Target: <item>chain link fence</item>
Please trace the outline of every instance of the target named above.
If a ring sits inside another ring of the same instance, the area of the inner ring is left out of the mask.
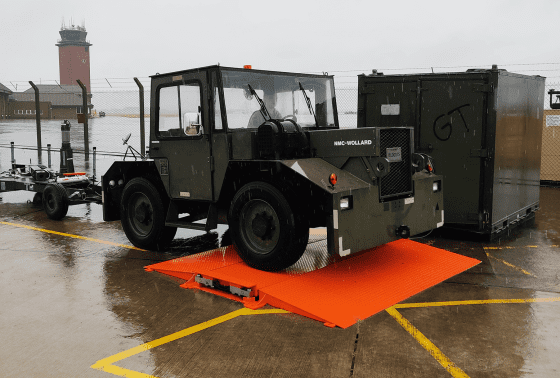
[[[130,133],[129,145],[140,151],[140,96],[139,89],[94,91],[91,98],[92,109],[88,124],[89,154],[85,154],[85,144],[84,126],[75,119],[70,119],[71,125],[70,140],[74,155],[75,170],[93,173],[93,147],[96,148],[96,164],[97,176],[106,171],[114,161],[124,158],[126,147],[123,143],[123,138]],[[11,142],[14,142],[15,156],[16,162],[21,164],[38,163],[37,132],[34,110],[34,102],[29,102],[27,110],[32,114],[27,113],[25,119],[14,114],[8,119],[0,119],[0,172],[10,168],[12,160]],[[550,109],[548,90],[553,88],[560,89],[560,82],[547,82],[544,99],[544,107],[541,170],[541,180],[546,182],[560,183],[560,109]],[[61,128],[62,119],[41,119],[42,164],[48,165],[48,145],[50,145],[50,165],[56,170],[60,168]],[[357,111],[358,91],[355,86],[336,89],[336,96],[340,128],[354,128],[357,124]],[[150,111],[150,95],[149,87],[144,90],[145,140],[148,145]],[[555,97],[552,101],[560,103],[560,97]],[[136,84],[131,80],[131,88]]]
[[[8,103],[7,117],[0,119],[0,173],[10,168],[13,161],[19,164],[36,164],[41,160],[42,165],[47,165],[58,171],[61,166],[60,151],[62,144],[61,126],[65,118],[70,121],[70,143],[73,153],[74,167],[76,171],[84,171],[90,174],[96,173],[98,177],[109,168],[114,161],[123,159],[127,147],[123,143],[123,139],[130,133],[129,145],[141,153],[140,130],[140,91],[133,90],[93,91],[90,102],[92,107],[87,130],[88,147],[85,146],[86,136],[83,123],[78,123],[77,114],[81,107],[74,106],[72,110],[64,109],[52,110],[43,112],[40,130],[42,151],[39,156],[37,136],[39,132],[36,125],[35,102],[21,101],[14,107],[12,98]],[[144,90],[145,124],[145,141],[148,141],[149,128],[150,94],[149,89]]]
[[[358,92],[358,88],[353,88],[348,87],[344,88],[336,88],[336,96],[339,124],[340,128],[353,128],[357,127],[357,112]]]

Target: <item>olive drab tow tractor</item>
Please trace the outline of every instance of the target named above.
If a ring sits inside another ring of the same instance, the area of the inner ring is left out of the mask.
[[[138,248],[161,249],[170,243],[179,227],[208,231],[216,228],[219,223],[228,224],[232,240],[241,258],[250,266],[267,271],[281,270],[293,264],[302,256],[308,242],[310,228],[326,227],[328,252],[333,255],[345,256],[402,238],[406,238],[442,226],[444,221],[442,176],[435,174],[429,155],[414,153],[413,127],[367,127],[348,129],[339,129],[333,76],[289,73],[212,66],[152,76],[151,84],[149,148],[147,155],[134,161],[117,161],[102,177],[103,215],[105,221],[120,220],[127,237]]]

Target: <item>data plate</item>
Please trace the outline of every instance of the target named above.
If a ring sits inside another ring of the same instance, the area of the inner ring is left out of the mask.
[[[393,147],[391,148],[387,148],[386,151],[386,158],[387,158],[389,162],[401,162],[402,160],[401,147]]]

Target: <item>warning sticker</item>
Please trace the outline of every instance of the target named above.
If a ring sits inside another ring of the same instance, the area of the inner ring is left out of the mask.
[[[386,105],[381,105],[381,115],[399,115],[400,113],[400,104],[384,104]]]

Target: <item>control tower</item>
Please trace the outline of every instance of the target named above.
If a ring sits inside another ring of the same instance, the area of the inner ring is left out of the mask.
[[[59,58],[60,84],[77,85],[76,79],[80,79],[87,89],[88,93],[91,93],[90,80],[90,59],[89,48],[92,44],[85,39],[87,34],[84,23],[80,26],[73,25],[72,22],[67,26],[63,24],[60,31],[59,31],[61,38],[56,45],[59,47]]]

